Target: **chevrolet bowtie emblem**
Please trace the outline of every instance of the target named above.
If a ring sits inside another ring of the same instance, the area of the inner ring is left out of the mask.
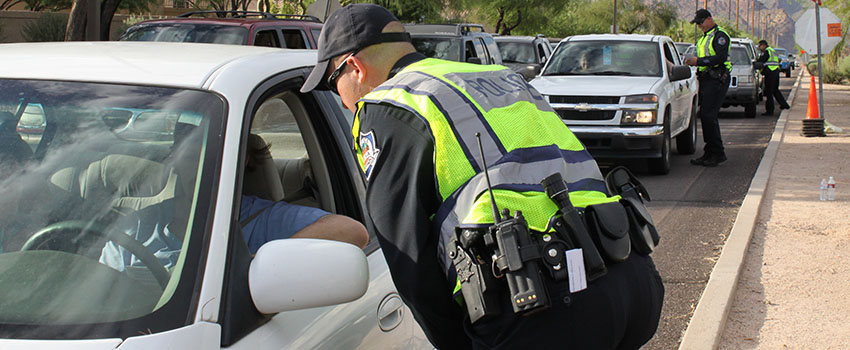
[[[591,105],[586,103],[579,103],[581,104],[577,104],[574,108],[579,111],[582,112],[586,112],[592,109]]]

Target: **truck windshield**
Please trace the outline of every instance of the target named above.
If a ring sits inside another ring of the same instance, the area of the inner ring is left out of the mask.
[[[748,50],[742,46],[733,46],[729,53],[729,60],[732,65],[741,65],[743,66],[748,65],[752,65],[751,61],[748,54]]]
[[[202,264],[199,250],[204,239],[218,159],[225,104],[221,98],[207,92],[155,87],[48,81],[0,80],[0,193],[0,310],[0,334],[10,337],[48,339],[117,338],[182,327],[194,310],[195,279]],[[20,128],[26,117],[43,122],[40,128]],[[37,118],[23,116],[38,113]]]
[[[431,37],[413,37],[412,42],[417,51],[429,57],[453,61],[460,61],[460,39],[453,38]]]
[[[537,63],[535,55],[535,48],[532,43],[514,42],[507,42],[501,41],[496,43],[500,50],[504,63],[521,63],[532,64]]]
[[[153,23],[149,24],[141,24],[130,28],[118,39],[121,41],[145,41],[180,42],[231,44],[241,45],[247,43],[248,33],[248,29],[237,26],[229,26],[214,24],[188,23]]]
[[[660,77],[662,73],[662,64],[658,44],[653,42],[619,41],[572,41],[561,44],[551,58],[542,75],[611,75],[634,76],[651,76]]]

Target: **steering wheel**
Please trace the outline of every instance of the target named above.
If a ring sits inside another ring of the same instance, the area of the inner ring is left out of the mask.
[[[49,242],[57,240],[66,240],[73,244],[84,236],[93,236],[111,241],[126,249],[139,259],[152,274],[164,290],[170,278],[169,273],[149,249],[133,238],[123,233],[113,230],[106,231],[100,226],[87,221],[77,220],[59,222],[46,226],[31,236],[24,244],[20,251],[47,249],[65,251],[77,254],[79,252],[50,247]],[[68,236],[69,231],[77,234]]]

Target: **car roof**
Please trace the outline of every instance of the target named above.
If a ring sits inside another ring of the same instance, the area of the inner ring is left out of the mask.
[[[223,67],[242,64],[255,66],[261,62],[265,71],[273,70],[278,72],[296,68],[314,66],[317,58],[315,50],[299,50],[233,45],[160,42],[110,42],[63,42],[0,44],[4,63],[0,68],[0,78],[56,80],[135,84],[192,88],[203,88]]]
[[[404,24],[405,30],[414,36],[421,35],[450,36],[477,35],[490,34],[485,32],[482,25],[478,24],[462,23],[464,24]],[[478,30],[471,30],[472,27]]]
[[[624,41],[656,41],[663,37],[663,36],[654,35],[650,34],[588,34],[584,35],[578,35],[567,37],[561,41],[572,41],[595,40]]]
[[[494,34],[493,38],[497,41],[508,42],[532,42],[539,39],[544,40],[547,38],[540,36],[495,36]]]
[[[149,20],[137,23],[133,26],[180,23],[193,24],[212,24],[230,26],[234,26],[249,27],[257,25],[278,25],[282,26],[286,25],[308,27],[321,28],[323,23],[305,20],[285,19],[244,18],[210,18],[188,17],[185,18],[179,17],[174,18],[158,19]]]

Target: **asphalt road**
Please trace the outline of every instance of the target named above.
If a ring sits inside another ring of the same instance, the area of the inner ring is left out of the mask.
[[[732,107],[721,109],[720,115],[721,133],[725,145],[728,161],[715,168],[690,165],[689,160],[702,154],[702,135],[699,127],[697,154],[686,156],[673,153],[670,173],[662,176],[648,174],[644,162],[635,161],[609,162],[599,160],[604,172],[614,165],[625,165],[635,173],[649,190],[652,200],[648,206],[661,236],[661,242],[653,257],[665,285],[665,297],[661,320],[656,335],[643,349],[676,349],[704,289],[727,236],[730,231],[772,133],[780,111],[777,104],[774,116],[761,116],[765,106],[763,101],[759,104],[756,119],[745,118],[743,107]],[[787,98],[797,73],[793,70],[792,78],[786,78],[782,74],[780,89]]]

